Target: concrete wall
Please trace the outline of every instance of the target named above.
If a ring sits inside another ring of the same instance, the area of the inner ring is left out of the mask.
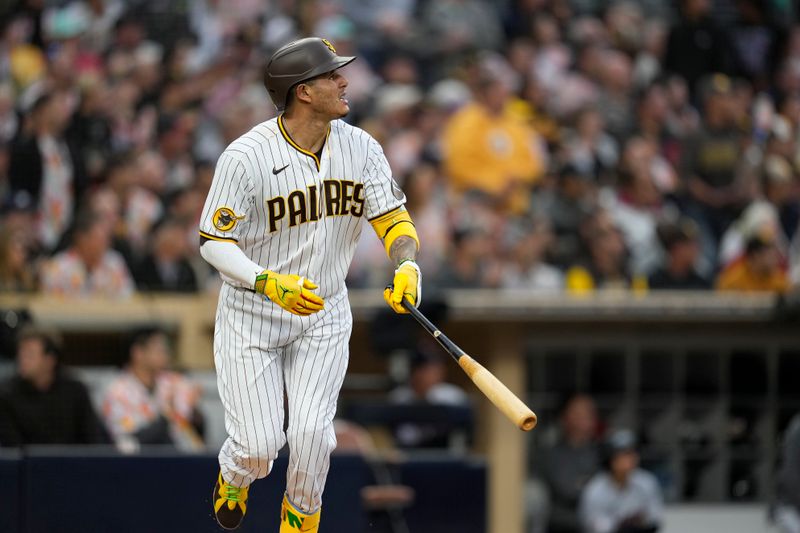
[[[766,505],[740,504],[727,504],[725,505],[672,505],[667,508],[665,526],[660,533],[770,533],[776,531],[770,528],[767,522]]]

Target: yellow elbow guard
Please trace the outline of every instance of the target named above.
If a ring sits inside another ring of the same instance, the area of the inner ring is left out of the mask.
[[[387,255],[389,255],[392,243],[400,236],[404,235],[413,239],[417,244],[417,248],[419,248],[419,239],[413,222],[409,214],[403,206],[370,221],[376,234],[383,240]]]

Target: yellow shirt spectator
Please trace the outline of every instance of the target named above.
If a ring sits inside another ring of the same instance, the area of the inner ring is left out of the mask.
[[[732,263],[721,272],[717,280],[717,289],[721,291],[767,292],[787,292],[791,286],[787,273],[781,264],[780,254],[775,245],[773,237],[761,235],[751,238],[747,243],[745,255],[740,259]]]
[[[545,164],[543,155],[538,147],[540,139],[537,133],[516,113],[509,110],[505,96],[486,95],[486,98],[504,98],[501,104],[495,106],[481,102],[475,102],[467,105],[452,116],[447,124],[443,135],[444,167],[450,183],[456,192],[460,193],[470,190],[477,190],[501,199],[520,186],[530,186],[538,180],[544,171]],[[517,211],[519,206],[515,204],[511,210]],[[501,110],[493,113],[492,107]],[[496,89],[486,88],[487,93]]]
[[[733,263],[720,273],[717,283],[717,289],[721,291],[764,292],[775,292],[782,293],[788,291],[790,285],[788,277],[785,272],[778,270],[763,275],[756,272],[746,260],[742,260]]]

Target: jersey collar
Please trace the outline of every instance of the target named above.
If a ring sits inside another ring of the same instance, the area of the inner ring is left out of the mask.
[[[286,129],[283,122],[283,114],[278,116],[277,122],[281,133],[288,144],[301,153],[313,159],[318,171],[320,168],[320,159],[316,154],[306,150],[301,147],[291,138]],[[320,150],[320,154],[327,144],[331,129],[330,125],[328,125],[325,141],[322,148]]]

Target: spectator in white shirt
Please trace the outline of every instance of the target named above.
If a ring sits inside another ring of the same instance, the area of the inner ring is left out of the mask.
[[[628,430],[620,430],[611,434],[605,445],[604,470],[594,476],[589,482],[582,493],[579,509],[580,519],[585,533],[653,533],[659,530],[663,517],[663,498],[656,478],[650,473],[638,467],[639,459],[634,434]]]

